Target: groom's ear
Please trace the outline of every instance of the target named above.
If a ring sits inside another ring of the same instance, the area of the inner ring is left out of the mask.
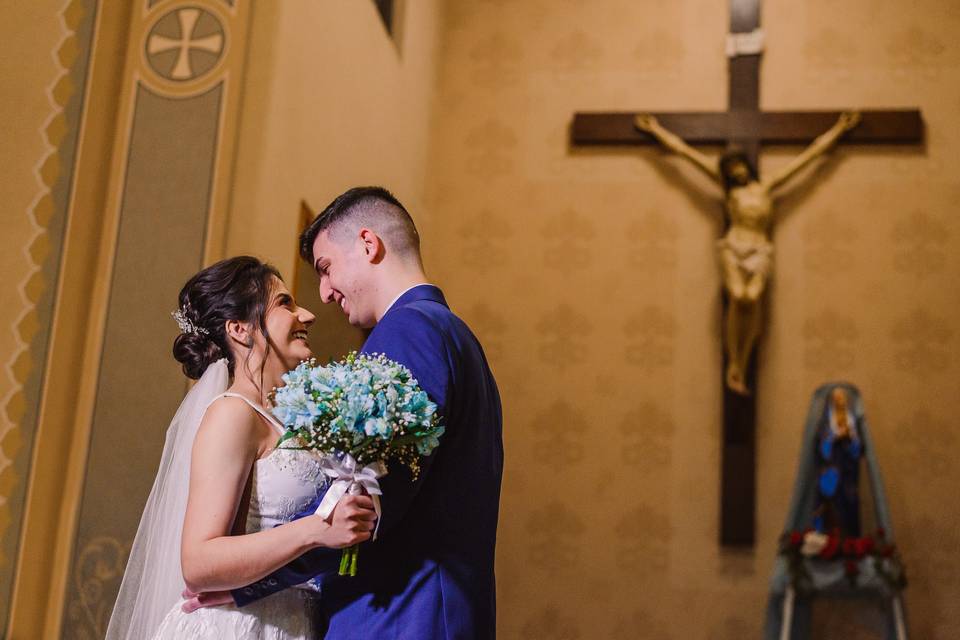
[[[373,231],[363,227],[359,232],[359,239],[362,244],[362,248],[367,261],[373,263],[378,263],[383,259],[385,252],[385,247],[380,237]]]

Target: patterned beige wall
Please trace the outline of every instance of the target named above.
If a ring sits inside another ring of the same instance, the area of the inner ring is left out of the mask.
[[[389,184],[404,201],[419,205],[423,195],[438,35],[438,0],[398,2],[399,31],[394,39],[388,35],[372,1],[318,2],[311,0],[256,3],[252,23],[236,163],[237,171],[226,238],[226,254],[253,253],[274,262],[292,283],[296,243],[301,224],[301,199],[319,211],[335,196],[355,184]],[[346,324],[341,314],[331,314],[323,319]]]
[[[720,407],[719,281],[712,246],[721,229],[718,190],[684,164],[654,149],[569,150],[566,129],[576,110],[706,110],[726,108],[725,2],[611,0],[451,0],[446,6],[425,209],[420,212],[428,268],[486,345],[504,397],[506,462],[498,552],[499,626],[502,638],[532,640],[615,638],[737,639],[759,637],[775,546],[792,488],[802,425],[813,388],[832,378],[847,378],[861,387],[886,476],[894,519],[912,580],[907,597],[914,637],[953,638],[960,623],[960,519],[949,496],[960,478],[956,435],[959,306],[951,285],[960,273],[958,199],[960,88],[960,10],[947,2],[764,2],[763,21],[769,40],[761,76],[764,109],[921,107],[930,131],[926,150],[845,148],[800,180],[780,199],[774,235],[777,253],[758,397],[758,542],[755,552],[722,552],[717,545]],[[818,611],[823,637],[871,637],[866,623]],[[797,149],[767,149],[761,168],[780,167]]]

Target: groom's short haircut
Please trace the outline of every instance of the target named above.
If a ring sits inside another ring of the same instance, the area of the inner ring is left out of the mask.
[[[300,235],[300,256],[312,265],[314,261],[313,246],[316,239],[321,233],[328,232],[331,239],[339,243],[354,238],[359,230],[364,227],[371,229],[382,239],[387,249],[405,259],[414,259],[420,262],[420,238],[411,216],[393,194],[383,187],[375,186],[353,187],[336,198],[326,208]]]

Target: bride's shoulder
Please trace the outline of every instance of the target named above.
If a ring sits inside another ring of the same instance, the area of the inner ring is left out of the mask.
[[[251,442],[257,439],[259,432],[259,419],[255,410],[241,398],[229,396],[222,396],[212,402],[207,409],[198,430],[198,441],[205,440],[214,440],[222,443],[225,440],[237,442]]]

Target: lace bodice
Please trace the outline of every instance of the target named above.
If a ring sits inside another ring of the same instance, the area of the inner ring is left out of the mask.
[[[201,609],[191,614],[180,611],[180,601],[168,614],[154,638],[158,640],[188,639],[196,640],[306,640],[314,636],[309,611],[312,596],[308,586],[303,589],[290,589],[279,592],[240,609],[230,606]],[[252,473],[250,498],[246,521],[246,533],[252,533],[268,529],[291,520],[294,515],[303,511],[326,490],[327,483],[316,454],[308,451],[278,448],[256,461]],[[280,436],[284,429],[267,411],[238,394],[225,393],[215,399],[226,396],[240,398],[268,420]]]
[[[317,457],[311,452],[286,449],[275,449],[262,459],[257,460],[253,471],[251,493],[246,524],[246,533],[270,529],[277,525],[291,520],[293,516],[304,510],[321,495],[326,486],[326,480]]]
[[[295,515],[308,507],[326,489],[326,480],[316,453],[301,450],[278,448],[256,461],[252,473],[250,498],[245,531],[249,533],[269,529],[288,521]],[[267,420],[276,430],[279,438],[285,431],[274,417],[262,408],[239,394],[225,393],[220,397],[235,397],[243,400]]]

